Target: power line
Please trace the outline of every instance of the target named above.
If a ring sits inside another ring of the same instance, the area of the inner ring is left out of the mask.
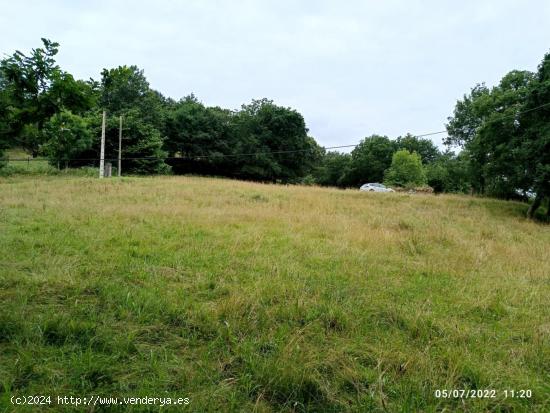
[[[416,138],[422,137],[434,135],[446,133],[448,132],[445,130],[442,131],[439,131],[435,132],[427,133],[419,135],[415,135],[414,137],[418,137]]]
[[[121,158],[121,160],[186,160],[184,159],[192,160],[214,158],[236,157],[247,156],[251,156],[271,154],[285,154],[307,152],[315,150],[317,148],[309,148],[305,149],[269,151],[231,154],[203,155],[199,155],[188,157],[183,156],[177,157],[129,157]],[[353,144],[341,145],[338,146],[320,147],[325,150],[342,149],[358,146],[361,143],[357,143]],[[73,158],[69,159],[62,159],[61,161],[88,162],[101,160],[99,158]],[[8,161],[43,161],[43,158],[9,158],[3,158]],[[445,133],[447,131],[440,131],[417,135],[412,136],[414,137],[421,137]],[[118,158],[102,158],[106,161],[113,161],[118,160]]]
[[[246,153],[230,154],[204,155],[172,157],[131,157],[121,158],[121,160],[197,160],[202,159],[238,157],[263,155],[272,154],[287,154],[313,151],[317,148],[309,148],[305,149],[287,150],[254,152]],[[549,106],[550,106],[550,101],[537,107],[518,112],[511,115],[504,116],[498,119],[494,119],[486,122],[485,125],[502,121],[511,118]],[[66,161],[83,162],[101,161],[101,158],[75,158],[71,159],[62,159],[59,161],[68,162]],[[360,143],[326,147],[321,147],[322,149],[327,150],[350,148],[358,146]],[[8,158],[3,158],[4,161],[44,161],[44,158]],[[447,133],[447,129],[423,134],[412,135],[412,137],[417,138]],[[116,161],[120,158],[104,158],[104,161]]]

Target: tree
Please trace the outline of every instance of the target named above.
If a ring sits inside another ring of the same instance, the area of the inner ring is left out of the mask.
[[[245,178],[272,181],[295,182],[311,170],[321,155],[320,148],[311,137],[307,135],[308,130],[302,115],[292,109],[275,105],[272,101],[265,99],[261,100],[253,100],[251,104],[243,105],[240,111],[231,117],[231,140],[234,144],[231,162],[236,175]]]
[[[419,138],[410,134],[407,134],[403,137],[398,137],[396,140],[396,145],[397,149],[405,149],[411,152],[415,152],[420,155],[423,163],[426,164],[432,163],[438,159],[440,155],[440,152],[436,145],[430,140],[428,139]]]
[[[140,111],[136,109],[124,111],[122,150],[122,169],[123,173],[135,174],[168,173],[171,169],[164,161],[168,153],[163,149],[164,141],[159,131],[149,123],[143,121]],[[100,152],[100,143],[102,116],[101,112],[97,110],[88,114],[86,118],[93,138],[91,148],[78,154],[77,158],[99,160]],[[118,157],[119,118],[114,116],[107,116],[106,128],[105,159],[114,162]],[[82,161],[81,165],[97,164],[97,161]]]
[[[523,112],[519,118],[519,122],[524,132],[521,139],[515,140],[514,145],[515,152],[521,160],[520,168],[524,174],[524,181],[536,195],[528,211],[528,216],[532,218],[546,196],[548,198],[546,215],[550,217],[550,53],[547,53],[540,65],[527,94]]]
[[[491,106],[490,90],[483,84],[477,84],[471,91],[469,95],[464,95],[463,100],[458,100],[455,107],[453,116],[448,118],[447,130],[448,136],[444,143],[450,146],[455,145],[468,149],[469,161],[473,167],[472,170],[476,172],[472,177],[472,185],[475,190],[480,193],[485,193],[485,177],[483,173],[483,167],[486,162],[487,150],[478,138],[477,131],[482,124],[485,116],[489,113]]]
[[[373,135],[361,141],[354,149],[351,154],[351,164],[349,170],[344,179],[350,185],[356,186],[366,182],[381,182],[384,177],[384,172],[391,164],[392,160],[392,156],[396,149],[396,144],[385,136]]]
[[[234,146],[233,137],[230,133],[232,112],[218,107],[205,107],[193,94],[170,105],[167,113],[164,130],[166,135],[165,148],[172,157],[179,157],[169,161],[176,173],[197,173],[232,176],[232,172],[228,156],[232,153]]]
[[[228,134],[231,112],[220,108],[213,108],[205,107],[193,94],[174,104],[167,116],[166,125],[166,148],[171,155],[178,155],[189,157],[211,155],[217,153],[227,154],[231,151]]]
[[[124,149],[124,157],[129,159],[124,160],[122,166],[125,172],[140,174],[144,173],[165,174],[169,172],[171,168],[163,161],[167,154],[163,149],[163,140],[159,131],[150,124],[140,120],[138,115],[134,112],[128,112],[125,117],[126,121],[126,130],[125,135],[127,139]]]
[[[4,166],[5,163],[1,161],[1,159],[4,155],[4,150],[9,147],[9,138],[11,135],[11,125],[12,113],[14,109],[12,105],[8,95],[5,90],[1,89],[0,90],[0,168]]]
[[[92,144],[92,136],[86,120],[79,116],[71,113],[70,111],[64,110],[59,113],[52,116],[48,122],[44,125],[44,135],[46,142],[43,147],[43,151],[49,160],[50,164],[66,168],[70,163],[70,159],[75,157],[80,153],[90,148]]]
[[[118,116],[124,116],[123,147],[123,158],[149,158],[147,159],[128,159],[123,161],[123,171],[133,173],[165,173],[171,168],[164,162],[167,154],[163,148],[164,140],[160,130],[165,122],[165,101],[161,94],[150,89],[147,81],[142,71],[135,66],[120,66],[111,70],[103,69],[102,74],[99,101],[101,108],[107,111],[109,119],[106,128],[106,158],[116,159],[118,152]],[[93,118],[92,124],[95,131],[95,135],[99,137],[100,117],[98,112]],[[99,141],[92,147],[94,157],[99,157]]]
[[[517,114],[521,112],[534,75],[525,71],[512,71],[505,76],[498,85],[490,89],[482,85],[478,85],[461,101],[457,102],[453,117],[449,118],[447,128],[449,135],[446,143],[458,145],[467,150],[472,174],[472,185],[477,192],[507,198],[514,196],[517,190],[528,184],[517,158],[511,150],[515,141],[521,140],[522,133]]]
[[[147,109],[143,107],[143,101],[150,90],[148,81],[146,79],[143,71],[136,66],[128,66],[124,65],[111,69],[103,69],[102,73],[100,105],[103,109],[115,115],[133,108]]]
[[[425,166],[427,180],[427,184],[434,189],[435,193],[444,192],[466,193],[470,188],[470,184],[468,164],[463,152],[457,156],[452,152],[445,152],[439,156],[437,160]]]
[[[77,80],[70,74],[61,70],[52,73],[51,85],[45,96],[45,102],[49,107],[47,112],[57,113],[63,110],[69,110],[74,114],[83,115],[92,108],[97,106],[97,101],[99,98],[99,85],[94,81],[90,79],[89,81]]]
[[[414,186],[421,186],[426,184],[426,175],[422,163],[421,158],[417,153],[404,150],[399,150],[393,154],[391,166],[385,173],[385,183],[392,186],[397,186],[404,187],[413,185]]]
[[[547,105],[550,100],[550,58],[547,53],[536,74],[524,71],[513,71],[504,76],[498,85],[490,89],[483,87],[474,88],[471,94],[457,103],[454,116],[450,118],[447,127],[449,134],[448,143],[458,144],[463,147],[469,159],[470,167],[474,177],[473,184],[479,192],[506,198],[519,197],[521,193],[533,192],[537,195],[528,211],[528,216],[532,217],[545,198],[550,194],[550,134],[549,109]]]
[[[33,48],[29,57],[18,50],[0,62],[0,88],[9,95],[14,108],[11,125],[12,139],[11,146],[19,145],[34,155],[38,153],[39,147],[42,142],[39,132],[46,121],[50,118],[53,113],[49,111],[49,105],[45,97],[51,84],[51,80],[59,70],[54,58],[58,51],[59,44],[42,38],[44,48]]]
[[[318,167],[315,169],[314,174],[315,182],[320,185],[327,186],[334,186],[343,187],[347,186],[346,176],[349,176],[349,172],[351,163],[351,155],[337,152],[326,152],[322,157]]]
[[[19,146],[35,156],[39,153],[41,145],[45,142],[46,136],[42,133],[44,125],[52,116],[64,109],[71,110],[77,113],[83,113],[94,105],[94,97],[92,84],[88,82],[77,81],[69,74],[61,70],[55,60],[55,56],[58,52],[59,44],[43,38],[43,48],[32,49],[31,54],[27,56],[19,51],[4,59],[0,63],[0,89],[11,103],[9,127],[10,146]]]

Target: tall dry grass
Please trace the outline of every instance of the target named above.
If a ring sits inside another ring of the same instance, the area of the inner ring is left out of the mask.
[[[37,180],[22,177],[0,180],[0,379],[7,395],[24,393],[185,394],[191,398],[191,411],[459,411],[548,411],[550,363],[550,227],[524,220],[525,205],[470,197],[367,193],[308,187],[268,185],[218,179],[182,177],[103,179],[52,177]],[[498,398],[465,400],[434,398],[435,389],[498,389]],[[532,399],[504,398],[503,389],[532,389]]]

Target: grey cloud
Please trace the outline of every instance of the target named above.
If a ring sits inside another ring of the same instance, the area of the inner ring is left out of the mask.
[[[178,98],[193,92],[206,104],[235,108],[253,98],[268,97],[281,104],[294,107],[304,114],[312,135],[324,146],[352,143],[373,132],[394,137],[407,132],[418,133],[441,130],[457,99],[478,82],[496,83],[501,76],[511,69],[534,70],[550,46],[550,4],[546,1],[410,1],[358,1],[303,1],[136,1],[44,2],[34,1],[4,2],[0,19],[0,52],[10,53],[15,49],[27,50],[39,45],[40,36],[61,42],[59,62],[67,70],[81,78],[98,77],[102,68],[133,63],[143,68],[152,86],[168,96]]]

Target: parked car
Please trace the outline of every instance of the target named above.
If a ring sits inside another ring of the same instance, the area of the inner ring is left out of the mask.
[[[366,183],[360,187],[360,191],[379,192],[394,192],[394,190],[385,186],[385,185],[378,183]]]

